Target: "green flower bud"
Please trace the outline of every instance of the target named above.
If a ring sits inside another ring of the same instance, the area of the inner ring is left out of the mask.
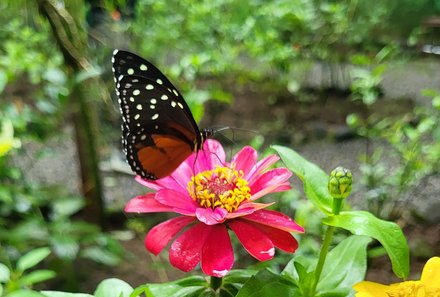
[[[352,187],[352,175],[351,171],[345,168],[341,167],[336,167],[330,174],[330,178],[328,184],[328,188],[329,192],[333,198],[340,199],[345,199],[350,194]]]

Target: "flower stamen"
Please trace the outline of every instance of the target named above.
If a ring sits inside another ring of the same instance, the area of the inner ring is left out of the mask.
[[[187,189],[193,200],[199,203],[202,207],[215,209],[216,207],[220,207],[230,212],[234,212],[239,207],[241,203],[250,199],[251,196],[248,182],[243,178],[244,172],[235,170],[234,165],[232,168],[215,166],[217,167],[214,169],[201,172],[191,178],[191,180],[188,184]]]

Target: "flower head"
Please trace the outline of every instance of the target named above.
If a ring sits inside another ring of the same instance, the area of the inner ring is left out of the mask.
[[[177,168],[171,175],[156,181],[147,181],[137,177],[138,182],[156,191],[130,199],[125,208],[125,212],[173,212],[180,215],[151,228],[145,239],[146,248],[156,256],[172,241],[169,253],[170,264],[184,271],[190,271],[200,263],[204,274],[221,277],[228,273],[233,266],[234,257],[228,230],[232,230],[246,250],[254,257],[261,261],[270,260],[274,255],[275,251],[274,247],[293,253],[299,245],[290,232],[304,232],[304,229],[284,214],[274,211],[264,209],[274,203],[265,204],[254,201],[265,195],[290,189],[289,179],[292,173],[285,168],[269,169],[279,158],[273,154],[257,162],[257,153],[253,148],[246,146],[232,158],[231,162],[226,162],[225,153],[221,145],[216,140],[206,140],[202,151],[192,155]]]
[[[427,261],[423,269],[422,275],[420,280],[397,283],[389,285],[383,285],[378,283],[366,281],[361,282],[355,285],[354,288],[357,292],[355,296],[358,297],[440,297],[440,257],[433,257]]]
[[[341,167],[337,167],[331,172],[330,177],[328,184],[328,188],[329,192],[333,198],[340,199],[344,199],[350,195],[352,187],[352,175],[351,171],[345,168]]]

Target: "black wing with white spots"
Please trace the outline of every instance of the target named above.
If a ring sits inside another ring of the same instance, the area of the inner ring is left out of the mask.
[[[185,159],[193,152],[200,149],[206,137],[210,136],[211,132],[206,130],[200,132],[188,106],[179,92],[163,74],[153,65],[141,57],[126,51],[114,50],[112,61],[117,94],[123,121],[122,128],[123,145],[127,160],[134,172],[146,179],[157,179],[170,174]]]

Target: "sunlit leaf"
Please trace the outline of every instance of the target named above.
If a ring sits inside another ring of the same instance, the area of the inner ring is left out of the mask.
[[[133,288],[127,283],[121,280],[115,278],[111,278],[109,279],[103,280],[98,286],[94,293],[94,297],[129,297],[133,290]]]
[[[91,259],[99,263],[102,263],[106,265],[113,266],[117,265],[120,261],[120,257],[119,257],[113,253],[102,248],[96,246],[92,246],[87,248],[86,248],[81,251],[81,256],[87,258]]]
[[[36,265],[47,257],[50,253],[50,249],[46,247],[35,249],[34,249],[20,258],[17,263],[17,270],[21,271],[25,271],[25,270],[35,266]]]
[[[49,291],[41,291],[42,294],[47,297],[94,297],[93,295],[81,293],[69,293],[65,292]]]
[[[66,260],[72,260],[76,258],[79,251],[80,247],[77,241],[73,237],[67,236],[53,235],[50,240],[55,254],[59,257]]]
[[[343,228],[357,235],[362,235],[369,236],[379,241],[383,246],[387,252],[392,264],[393,270],[396,275],[401,278],[406,278],[409,273],[409,253],[407,241],[402,231],[398,225],[392,222],[386,221],[379,219],[370,213],[365,211],[345,211],[338,215],[328,217],[323,220],[325,224],[338,227]]]
[[[0,283],[2,282],[4,283],[8,281],[9,281],[10,277],[10,271],[8,267],[2,263],[0,263]],[[0,295],[1,297],[1,293]]]
[[[74,214],[80,210],[84,205],[85,204],[84,200],[77,197],[70,197],[67,199],[59,199],[53,202],[53,208],[54,216],[59,217],[68,217]]]
[[[21,289],[10,293],[6,296],[4,297],[47,297],[41,293],[34,291],[25,289]]]
[[[332,199],[327,189],[328,176],[324,171],[314,164],[305,159],[292,149],[281,146],[275,145],[271,147],[278,153],[288,169],[292,170],[302,181],[304,186],[304,192],[306,193],[307,197],[314,205],[327,214],[331,214]]]
[[[352,290],[351,287],[364,279],[367,268],[367,245],[371,242],[371,238],[363,236],[351,236],[344,240],[331,250],[327,256],[326,260],[317,289],[320,292],[329,292],[337,288],[346,288],[346,295]]]
[[[25,275],[19,280],[20,284],[24,286],[28,286],[39,282],[42,282],[55,277],[56,275],[57,274],[53,271],[49,270],[37,270],[29,273]]]

